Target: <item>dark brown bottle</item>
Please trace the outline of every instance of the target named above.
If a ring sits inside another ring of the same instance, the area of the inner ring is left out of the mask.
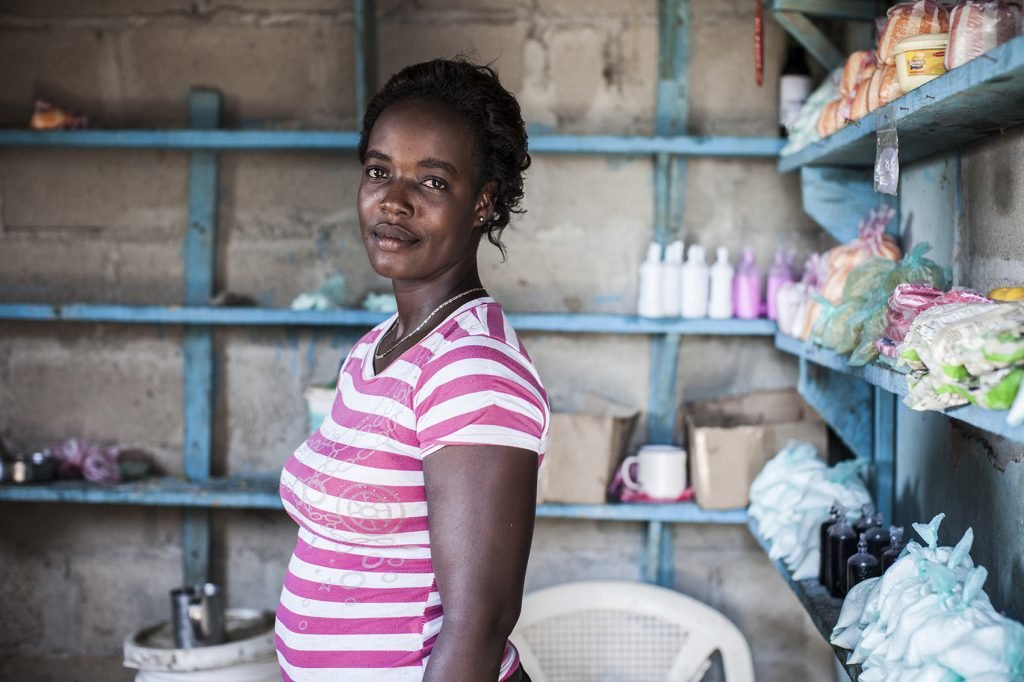
[[[839,507],[838,502],[834,502],[830,510],[829,518],[820,524],[819,539],[819,552],[820,556],[818,580],[819,584],[823,585],[827,585],[827,549],[828,529],[839,519]]]
[[[880,566],[883,573],[897,561],[905,546],[903,539],[903,535],[904,531],[903,527],[890,526],[890,543],[889,548],[882,553],[880,560]]]
[[[827,585],[830,594],[834,597],[841,598],[845,595],[846,575],[846,570],[848,559],[856,553],[858,537],[853,528],[846,519],[845,510],[841,509],[838,521],[832,525],[828,532],[828,545],[829,551]]]
[[[874,515],[874,525],[866,530],[864,534],[868,544],[868,552],[873,555],[876,559],[880,560],[882,555],[889,546],[890,542],[890,532],[887,528],[883,527],[883,515],[879,513]]]
[[[875,516],[873,504],[863,504],[861,510],[861,516],[853,525],[854,531],[859,535],[875,525]]]
[[[879,560],[868,551],[868,543],[865,534],[861,534],[857,547],[857,553],[850,557],[847,562],[846,581],[844,595],[857,584],[867,579],[881,576],[881,571]]]

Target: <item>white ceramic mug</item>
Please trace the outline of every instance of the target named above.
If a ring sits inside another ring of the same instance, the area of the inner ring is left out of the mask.
[[[637,455],[628,457],[623,461],[622,470],[623,483],[631,490],[645,494],[650,498],[672,500],[679,498],[686,489],[686,472],[687,452],[682,448],[670,445],[642,445]],[[633,479],[631,473],[632,462],[637,462],[637,478]]]

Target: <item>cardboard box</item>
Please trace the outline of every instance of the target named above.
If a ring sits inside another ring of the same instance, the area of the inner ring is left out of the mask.
[[[800,440],[812,443],[824,457],[827,453],[827,432],[825,424],[794,390],[757,392],[725,399],[689,403],[684,407],[691,469],[691,479],[697,504],[706,509],[727,509],[747,506],[750,485],[765,463],[777,454],[789,440]]]
[[[552,502],[586,504],[600,504],[606,502],[606,490],[623,458],[638,417],[638,411],[607,405],[598,414],[580,413],[552,413],[548,451],[539,473],[538,488],[538,502]]]

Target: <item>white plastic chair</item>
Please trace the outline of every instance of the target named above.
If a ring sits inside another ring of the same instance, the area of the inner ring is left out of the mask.
[[[712,653],[719,650],[727,682],[754,682],[751,654],[746,640],[733,623],[715,609],[673,590],[642,583],[622,581],[586,581],[559,585],[525,595],[521,617],[511,637],[519,652],[524,668],[535,682],[698,682],[710,666]]]

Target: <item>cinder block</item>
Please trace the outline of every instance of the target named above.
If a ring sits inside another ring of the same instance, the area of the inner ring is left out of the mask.
[[[481,273],[486,283],[510,310],[633,313],[636,309],[637,269],[651,236],[653,207],[650,162],[646,159],[636,161],[596,158],[537,156],[528,172],[525,199],[526,215],[516,216],[502,238],[508,248],[508,261],[502,264],[499,252],[487,242],[480,246]],[[600,203],[591,199],[601,196]]]
[[[381,17],[379,24],[378,53],[379,59],[378,74],[381,86],[393,74],[406,66],[435,58],[450,58],[466,52],[477,62],[491,64],[498,72],[503,86],[514,92],[519,90],[523,81],[523,46],[529,26],[523,22],[496,25],[488,22],[468,21],[458,24],[425,24],[419,21],[405,21],[401,16],[393,17]],[[402,45],[401,50],[386,49],[393,45]]]
[[[148,241],[180,237],[184,235],[188,219],[187,196],[187,154],[141,150],[85,150],[33,149],[29,150],[5,150],[0,168],[0,190],[3,202],[3,224],[0,228],[0,240],[5,234],[28,233],[49,234],[57,231],[73,239],[77,233],[83,241],[95,238],[97,232],[122,241]]]
[[[89,17],[144,16],[171,13],[192,13],[196,3],[192,0],[77,0],[71,3],[61,0],[5,0],[4,9],[8,14],[20,17],[42,17],[67,19]]]
[[[351,118],[354,93],[354,62],[350,24],[326,21],[322,23],[249,26],[212,24],[150,25],[118,34],[123,92],[122,119],[129,124],[156,126],[182,126],[187,124],[186,94],[191,87],[217,88],[224,94],[226,122],[319,122]]]
[[[256,608],[274,611],[279,600],[286,571],[296,539],[298,529],[295,523],[282,511],[222,510],[215,515],[217,552],[224,567],[224,583],[227,587],[229,608]]]
[[[113,65],[115,50],[111,36],[106,32],[58,24],[44,31],[18,29],[8,26],[0,28],[0,63],[18,68],[4,68],[0,93],[0,125],[27,127],[35,99],[43,99],[60,106],[71,108],[96,120],[103,121],[109,119],[118,93],[110,88],[111,83],[107,77]]]
[[[100,441],[114,441],[147,449],[162,467],[175,474],[181,471],[182,421],[181,335],[178,330],[154,330],[146,328],[51,324],[42,329],[37,325],[9,325],[2,339],[8,359],[5,397],[4,422],[16,443],[25,448],[41,447],[73,436]]]
[[[797,377],[797,362],[795,358],[779,358],[771,338],[752,338],[686,337],[681,344],[679,362],[680,370],[679,383],[684,401],[713,399],[725,395],[735,395],[757,390],[789,388],[795,385]]]
[[[711,253],[719,245],[728,247],[734,263],[743,247],[753,248],[763,271],[769,267],[776,247],[795,248],[800,255],[822,250],[830,245],[824,234],[802,210],[798,174],[778,174],[773,160],[736,159],[732,160],[706,159],[688,160],[683,235],[688,244],[697,241]]]
[[[621,16],[657,18],[658,4],[656,0],[635,0],[628,2],[622,2],[618,0],[538,0],[537,8],[541,15],[551,15],[569,17],[576,19],[597,16]]]
[[[1024,156],[1024,130],[1018,129],[994,137],[983,143],[965,150],[961,162],[964,198],[963,205],[967,207],[965,223],[970,226],[970,239],[966,240],[971,256],[1005,261],[1002,281],[978,281],[976,286],[1002,286],[1024,283],[1021,273],[1021,263],[1024,259],[1024,242],[1021,238],[1021,217],[1024,213],[1024,171],[1021,167],[1021,160]],[[1017,272],[1016,280],[1008,272],[1015,264]],[[950,186],[947,191],[956,191]],[[973,281],[965,284],[974,285]]]
[[[689,125],[693,134],[708,135],[751,135],[778,136],[778,80],[785,56],[785,33],[775,22],[766,17],[765,28],[764,84],[760,87],[756,84],[752,51],[752,33],[754,4],[722,3],[736,8],[730,12],[714,3],[702,3],[693,9],[690,46],[691,58],[688,73],[690,88]]]

